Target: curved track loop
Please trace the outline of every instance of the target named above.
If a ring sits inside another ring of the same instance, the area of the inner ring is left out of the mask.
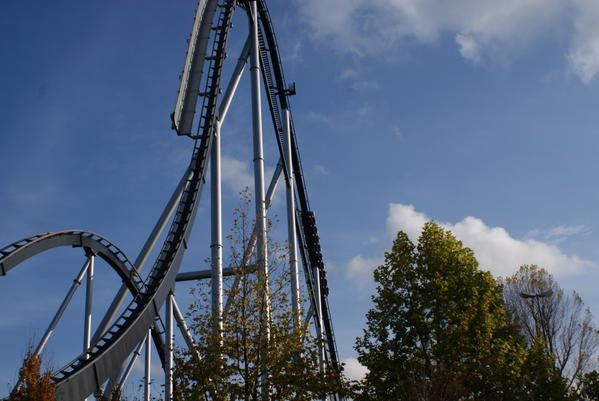
[[[210,152],[227,37],[237,0],[222,0],[215,30],[212,54],[205,59],[209,60],[200,122],[190,166],[192,172],[159,255],[145,283],[139,283],[141,289],[122,314],[92,348],[88,357],[81,356],[70,363],[53,377],[57,384],[57,401],[79,401],[100,390],[102,386],[119,369],[138,344],[142,342],[175,284],[175,280],[195,218],[197,207],[205,179]],[[90,248],[113,266],[121,276],[137,271],[119,249],[98,235],[81,231],[37,235],[0,250],[0,273],[4,274],[18,263],[50,247],[72,245]],[[290,107],[277,43],[265,0],[258,0],[263,75],[269,107],[282,157],[282,130],[281,111]],[[313,214],[311,214],[294,130],[292,123],[292,148],[301,217],[303,213],[312,216],[312,220],[298,219],[299,238],[304,243],[300,247],[308,278],[313,277],[314,269],[324,269],[314,222],[306,225],[306,221],[313,221]],[[329,356],[337,367],[337,354],[325,297],[324,318],[329,342]],[[214,21],[203,21],[211,26]],[[326,281],[323,281],[326,295]],[[306,231],[314,235],[305,235]]]
[[[17,265],[42,252],[55,248],[68,246],[85,248],[86,252],[91,252],[106,261],[115,271],[127,285],[132,293],[135,294],[144,289],[144,284],[138,274],[137,270],[122,251],[109,240],[93,232],[81,230],[67,230],[38,234],[19,241],[0,249],[0,276],[4,276]]]
[[[198,202],[204,182],[212,141],[212,129],[216,117],[214,112],[218,99],[218,89],[225,53],[226,38],[230,27],[235,2],[229,0],[221,8],[207,81],[209,97],[206,98],[202,111],[201,139],[195,146],[190,167],[192,172],[159,255],[147,279],[144,291],[136,297],[132,301],[113,325],[98,341],[92,348],[88,358],[80,357],[61,370],[55,377],[57,388],[56,396],[59,401],[69,401],[80,400],[100,390],[102,385],[124,362],[134,349],[144,338],[159,312],[161,307],[172,290],[195,218]],[[205,23],[212,24],[212,20]]]

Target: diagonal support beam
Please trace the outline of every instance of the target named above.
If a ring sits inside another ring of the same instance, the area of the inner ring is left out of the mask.
[[[90,260],[88,257],[77,277],[73,281],[73,283],[55,315],[40,342],[34,351],[34,355],[39,356],[43,351],[55,330],[58,323],[66,310],[83,279],[90,265]]]
[[[181,332],[185,341],[189,351],[194,353],[198,361],[201,361],[201,356],[197,350],[195,342],[187,325],[184,317],[174,297],[173,297],[172,301],[173,311],[174,317]]]

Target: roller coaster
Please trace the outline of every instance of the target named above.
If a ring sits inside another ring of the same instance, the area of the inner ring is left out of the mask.
[[[37,356],[42,353],[78,288],[84,284],[86,288],[83,352],[53,374],[58,401],[79,401],[111,392],[126,382],[145,345],[147,354],[152,343],[159,356],[164,376],[164,400],[174,400],[173,384],[175,323],[188,347],[194,348],[194,341],[175,298],[175,288],[178,282],[210,279],[213,315],[221,319],[228,312],[223,297],[223,277],[230,273],[223,266],[221,163],[221,128],[247,65],[251,76],[251,109],[253,150],[255,222],[248,249],[256,254],[255,270],[268,274],[269,251],[266,236],[266,216],[279,182],[283,179],[285,188],[289,252],[290,291],[295,317],[299,322],[313,322],[316,337],[322,340],[318,358],[328,368],[339,369],[339,363],[328,300],[329,294],[315,217],[310,208],[289,98],[295,94],[295,85],[289,85],[285,79],[278,44],[266,0],[198,0],[174,109],[171,115],[172,127],[178,136],[188,137],[193,144],[192,157],[173,193],[136,259],[131,261],[119,247],[103,236],[87,230],[70,230],[38,234],[13,243],[0,249],[0,288],[10,281],[9,273],[28,259],[59,247],[79,248],[84,254],[84,264],[34,352]],[[203,188],[209,177],[210,188],[211,244],[210,270],[181,273],[180,269],[199,207]],[[96,329],[92,333],[91,310],[93,303],[94,267],[98,257],[108,264],[118,276],[122,284]],[[226,86],[221,83],[227,56],[227,41],[233,26],[233,15],[237,10],[245,13],[248,20],[247,40],[232,69],[230,80]],[[262,108],[267,103],[278,150],[276,168],[268,186],[265,180]],[[149,357],[146,357],[145,399],[150,400]],[[143,268],[153,254],[157,254],[149,273],[143,274]],[[299,304],[302,297],[308,299],[309,308]],[[243,266],[249,262],[249,252],[244,255]],[[331,394],[331,400],[339,400],[339,395]]]

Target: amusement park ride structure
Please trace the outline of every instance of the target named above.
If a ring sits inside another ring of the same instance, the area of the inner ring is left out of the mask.
[[[83,229],[42,233],[19,241],[0,249],[0,277],[9,275],[12,269],[32,257],[57,247],[79,247],[85,254],[84,264],[34,352],[37,356],[42,353],[79,286],[86,285],[83,345],[82,353],[53,375],[58,401],[79,401],[98,394],[109,394],[128,380],[135,363],[145,349],[144,398],[150,400],[150,356],[153,346],[159,355],[164,374],[164,396],[167,401],[173,400],[173,354],[176,323],[187,346],[193,350],[196,345],[174,296],[177,282],[210,279],[213,318],[220,324],[228,306],[223,301],[223,276],[233,276],[232,269],[223,269],[223,253],[221,175],[221,128],[245,69],[249,69],[251,88],[255,214],[255,224],[241,268],[269,276],[269,256],[266,215],[279,182],[283,178],[286,190],[291,308],[298,327],[311,321],[321,344],[319,355],[322,369],[339,369],[339,363],[328,300],[328,289],[315,219],[308,200],[289,99],[295,92],[295,86],[286,84],[273,26],[265,0],[199,0],[196,11],[174,110],[171,116],[172,126],[177,135],[191,138],[193,145],[192,159],[136,259],[132,261],[115,244],[95,233]],[[208,167],[210,171],[211,251],[211,270],[179,273],[199,206],[203,187],[207,179]],[[123,282],[94,333],[91,319],[94,291],[94,266],[98,257],[108,264]],[[245,45],[232,70],[232,74],[226,87],[221,85],[233,15],[239,9],[247,15],[249,31]],[[262,108],[267,103],[278,150],[277,166],[268,185],[265,179]],[[163,243],[149,273],[144,276],[143,268],[161,238]],[[249,257],[255,248],[256,264],[249,267]],[[307,308],[301,308],[301,297],[310,300]],[[331,400],[339,400],[339,395],[331,394]],[[238,275],[232,286],[239,286]]]

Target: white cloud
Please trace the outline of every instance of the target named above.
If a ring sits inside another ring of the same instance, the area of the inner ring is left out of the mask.
[[[359,283],[364,284],[372,281],[372,274],[376,267],[382,264],[382,260],[377,258],[366,258],[360,255],[357,255],[348,262],[346,272],[348,277],[358,282]]]
[[[456,42],[459,46],[461,55],[465,58],[470,60],[477,63],[480,59],[480,52],[477,44],[475,39],[469,35],[457,34],[456,37]]]
[[[599,71],[599,26],[596,22],[599,17],[599,2],[591,0],[369,0],[295,0],[301,15],[314,38],[324,43],[330,43],[338,49],[360,56],[394,54],[396,47],[407,44],[431,44],[443,35],[454,36],[459,51],[466,59],[477,62],[482,58],[502,59],[507,55],[523,50],[532,42],[540,37],[565,31],[571,33],[572,41],[568,57],[569,68],[584,82],[589,83]]]
[[[426,222],[430,220],[427,216],[422,213],[416,211],[412,205],[394,204],[390,204],[389,209],[389,213],[387,219],[387,228],[390,234],[393,238],[399,230],[406,232],[410,238],[417,239],[420,235],[422,228]]]
[[[574,0],[573,4],[576,6],[576,17],[574,22],[575,32],[573,42],[573,46],[568,56],[569,69],[578,76],[584,83],[590,83],[599,71],[599,2],[591,0]]]
[[[591,262],[582,259],[576,256],[567,255],[556,245],[533,239],[520,240],[513,237],[502,227],[491,227],[485,224],[481,219],[469,216],[454,224],[450,223],[440,223],[443,227],[452,231],[455,236],[474,251],[482,269],[487,269],[499,276],[512,275],[521,264],[536,264],[545,268],[555,275],[562,275],[576,272],[586,267],[592,266]],[[394,236],[400,230],[405,231],[413,240],[417,239],[425,222],[432,220],[429,216],[416,210],[413,205],[395,204],[390,204],[387,225],[389,233]]]
[[[223,155],[221,161],[222,174],[222,181],[235,195],[245,188],[253,188],[253,177],[250,173],[250,167],[249,162],[239,160],[227,155]]]
[[[345,366],[344,374],[350,379],[355,380],[362,380],[368,372],[370,370],[364,366],[355,358],[346,358],[342,360],[342,361]]]

